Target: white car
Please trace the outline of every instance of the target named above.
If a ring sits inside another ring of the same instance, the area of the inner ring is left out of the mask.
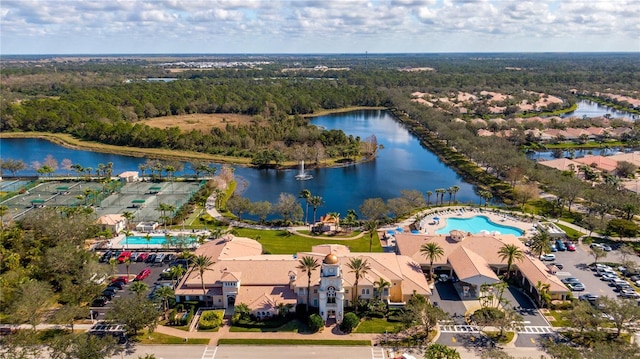
[[[545,261],[554,261],[556,258],[557,257],[553,254],[544,254],[540,256],[540,260]]]

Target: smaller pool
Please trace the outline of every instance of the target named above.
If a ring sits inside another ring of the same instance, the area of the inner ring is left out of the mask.
[[[491,221],[485,216],[476,216],[468,218],[447,218],[445,227],[436,231],[436,234],[449,234],[450,231],[455,230],[460,230],[464,232],[470,232],[473,234],[478,234],[483,232],[487,232],[491,233],[496,232],[500,234],[511,234],[519,237],[523,235],[523,231],[515,227],[498,224]]]
[[[166,236],[151,236],[148,242],[145,236],[130,236],[125,238],[120,242],[121,244],[136,245],[148,245],[146,244],[155,245],[164,245],[166,242]],[[190,236],[185,239],[189,242],[187,243],[192,243],[196,242],[197,238],[192,236]],[[177,237],[171,237],[175,239],[179,237]]]

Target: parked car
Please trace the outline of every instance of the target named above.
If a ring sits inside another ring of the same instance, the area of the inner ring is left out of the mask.
[[[579,300],[593,302],[597,301],[599,298],[599,296],[597,295],[592,294],[588,293],[587,293],[580,295],[578,298]]]
[[[608,281],[616,279],[619,279],[618,276],[612,273],[606,273],[602,275],[600,279],[603,281]]]
[[[119,263],[123,263],[124,262],[131,257],[132,253],[131,251],[123,251],[118,257],[118,259],[117,259]]]
[[[166,263],[168,263],[172,262],[176,260],[176,255],[172,253],[170,253],[166,255],[163,261]]]
[[[550,245],[550,251],[553,252],[557,252],[558,250],[556,244],[552,242]]]
[[[156,254],[153,254],[153,253],[149,255],[145,261],[145,263],[153,263],[155,262]]]
[[[580,283],[580,280],[574,277],[569,277],[561,280],[562,282],[566,284],[571,283]]]
[[[131,263],[132,262],[136,262],[138,257],[139,257],[140,253],[140,252],[135,251],[137,252],[133,252],[130,258]]]
[[[104,307],[109,301],[106,297],[102,296],[100,296],[93,299],[91,305],[93,307]]]
[[[612,250],[612,246],[611,248],[610,246],[606,244],[602,244],[601,247],[604,251],[608,251],[607,252]]]
[[[145,268],[136,276],[134,280],[139,281],[143,280],[148,277],[151,273],[151,271],[149,268]]]
[[[597,248],[598,248],[602,249],[602,245],[599,243],[591,243],[589,247],[592,249]]]
[[[101,295],[111,301],[116,294],[116,293],[114,290],[105,289],[101,294]]]
[[[99,262],[104,263],[108,262],[111,258],[113,253],[111,250],[108,250],[100,257]]]
[[[139,262],[145,262],[146,260],[149,256],[149,252],[141,252],[139,256],[137,257],[136,261]]]
[[[560,251],[566,251],[567,248],[561,240],[557,240],[555,244],[556,244],[557,249]]]
[[[567,251],[576,251],[576,246],[572,243],[567,241],[566,243],[565,241],[565,245],[567,249]]]
[[[111,282],[124,282],[122,283],[127,284],[129,280],[127,276],[118,276],[120,277],[113,278]]]
[[[586,289],[585,287],[582,283],[578,282],[576,283],[571,283],[565,284],[573,291],[583,291]]]
[[[162,263],[166,255],[163,253],[158,253],[155,258],[154,263]]]
[[[117,290],[123,290],[125,286],[125,283],[121,281],[116,281],[111,283],[106,287],[109,288],[113,288]]]
[[[557,270],[562,270],[564,267],[564,265],[560,263],[553,263],[549,264],[552,265],[557,266],[555,267],[559,269]]]
[[[635,298],[640,298],[640,294],[635,291],[635,290],[631,288],[632,289],[624,289],[619,292],[619,296],[622,298],[632,298],[637,299]]]
[[[545,261],[554,261],[556,258],[557,257],[553,254],[544,254],[540,256],[540,260]]]

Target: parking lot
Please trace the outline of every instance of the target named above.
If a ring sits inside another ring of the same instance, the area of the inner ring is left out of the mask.
[[[561,263],[563,268],[556,273],[559,279],[565,279],[573,276],[578,279],[585,285],[585,291],[573,291],[575,297],[588,293],[600,296],[608,296],[615,299],[619,294],[614,291],[614,287],[608,285],[608,283],[602,280],[600,276],[595,276],[596,272],[591,270],[592,269],[588,266],[594,262],[594,258],[590,253],[590,248],[586,245],[578,245],[575,252],[561,251],[555,252],[556,258],[555,263]],[[606,252],[607,256],[599,260],[601,262],[621,262],[619,251],[616,249]],[[637,256],[629,256],[628,259],[640,263],[640,258]]]
[[[142,280],[143,283],[147,284],[149,288],[145,295],[149,294],[157,284],[171,285],[171,280],[161,280],[160,275],[163,270],[169,267],[169,262],[155,263],[135,262],[131,262],[129,266],[130,281],[125,285],[123,290],[118,291],[112,300],[107,303],[104,307],[90,307],[94,314],[94,319],[100,320],[104,320],[107,312],[115,300],[135,294],[130,291],[131,284],[133,283],[133,278],[144,269],[148,268],[151,272],[149,276]],[[126,266],[124,263],[116,264],[116,276],[127,276],[127,271]],[[110,264],[107,262],[102,264],[107,267],[107,272],[111,272]],[[108,285],[109,281],[105,281],[105,286]],[[166,251],[161,253],[175,253]]]

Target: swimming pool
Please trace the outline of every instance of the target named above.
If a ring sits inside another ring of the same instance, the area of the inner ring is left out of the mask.
[[[130,236],[125,238],[121,242],[121,244],[136,245],[148,245],[146,244],[155,245],[162,245],[166,244],[166,236],[151,236],[151,240],[148,242],[145,236]],[[197,238],[189,235],[186,239],[188,243],[192,243],[196,242]],[[173,239],[178,238],[176,237],[172,237]]]
[[[464,232],[470,232],[473,234],[477,234],[485,232],[500,234],[512,234],[519,237],[523,235],[523,231],[515,227],[498,224],[491,221],[485,216],[475,216],[468,218],[447,218],[445,227],[436,231],[436,234],[449,234],[450,231],[455,230],[460,230]]]

